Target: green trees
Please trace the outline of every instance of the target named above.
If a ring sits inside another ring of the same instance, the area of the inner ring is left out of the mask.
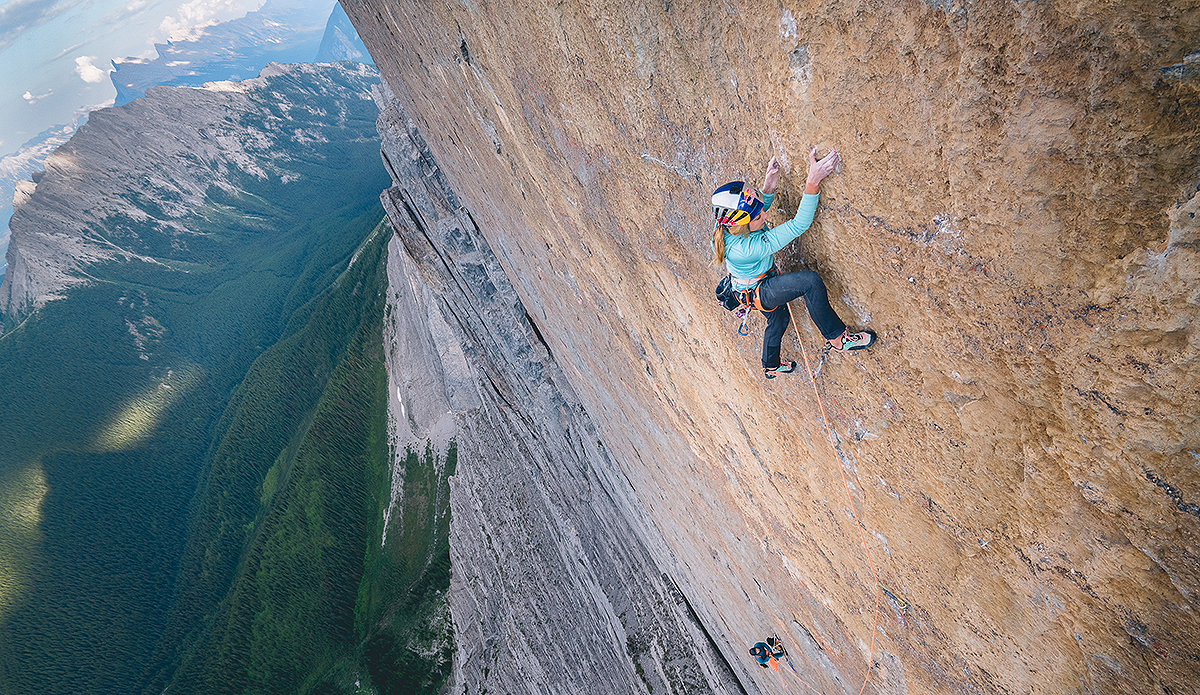
[[[343,692],[357,680],[370,684],[372,667],[386,680],[391,649],[368,648],[380,634],[397,646],[399,663],[416,664],[405,649],[420,654],[424,684],[441,683],[452,651],[444,588],[448,583],[448,476],[454,451],[409,458],[429,471],[430,525],[391,535],[382,547],[383,505],[391,500],[386,381],[381,352],[386,243],[390,237],[377,194],[390,183],[379,161],[372,102],[308,93],[294,99],[345,117],[312,143],[283,138],[268,148],[293,174],[257,177],[231,170],[198,210],[160,226],[154,201],[141,201],[149,220],[109,217],[96,232],[153,259],[98,263],[86,268],[90,278],[0,337],[0,694],[45,693],[212,692]]]
[[[352,642],[353,606],[367,541],[365,523],[373,512],[370,469],[386,468],[386,380],[381,357],[383,256],[388,230],[381,224],[351,268],[307,309],[308,323],[259,357],[234,395],[220,425],[212,464],[198,496],[198,509],[181,573],[182,589],[164,651],[177,639],[190,644],[171,688],[186,692],[298,692],[308,672],[332,661]]]
[[[375,236],[333,288],[314,301],[307,325],[260,357],[232,400],[210,475],[201,494],[201,506],[181,575],[186,583],[175,622],[178,627],[199,625],[183,640],[188,646],[179,669],[167,680],[173,693],[268,693],[341,692],[340,681],[374,682],[381,693],[435,692],[448,673],[451,650],[445,593],[449,586],[448,476],[454,474],[455,450],[440,459],[428,448],[423,458],[408,451],[404,495],[405,524],[382,546],[383,505],[389,503],[391,453],[387,439],[387,380],[382,361],[383,263],[384,233]],[[320,390],[300,387],[303,375],[328,374]],[[146,692],[161,689],[157,681]]]

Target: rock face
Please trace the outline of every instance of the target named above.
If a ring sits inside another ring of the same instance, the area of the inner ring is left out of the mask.
[[[125,258],[168,259],[180,254],[197,233],[181,222],[204,204],[210,191],[237,192],[241,176],[286,183],[300,176],[307,166],[303,143],[328,138],[332,129],[345,129],[358,114],[324,98],[370,100],[369,86],[377,79],[375,70],[362,64],[269,66],[257,78],[240,82],[214,82],[199,88],[152,88],[148,96],[120,108],[97,110],[72,138],[46,159],[44,171],[33,175],[34,182],[18,180],[7,260],[10,265],[0,285],[0,311],[10,323],[61,294],[64,289],[89,279],[85,268],[96,261]],[[139,124],[138,148],[130,148],[127,135],[131,123]]]
[[[647,543],[663,543],[653,527],[639,528],[646,516],[553,356],[547,349],[486,240],[439,169],[419,135],[383,89],[380,93],[384,156],[397,183],[383,198],[396,232],[389,255],[389,317],[386,328],[393,428],[399,450],[424,438],[441,447],[454,437],[460,463],[451,487],[451,606],[456,632],[455,684],[458,691],[614,693],[647,691],[745,693],[679,588],[654,560]],[[393,471],[393,490],[402,485],[402,471]]]
[[[620,610],[595,567],[625,528],[637,528],[654,560],[672,578],[747,690],[779,689],[778,675],[756,668],[746,647],[777,631],[790,647],[798,672],[818,692],[1190,693],[1200,681],[1199,6],[1195,3],[786,3],[765,7],[683,2],[529,5],[504,1],[431,5],[400,0],[346,0],[344,6],[428,150],[401,145],[410,131],[403,118],[381,120],[396,187],[386,196],[396,229],[456,330],[479,381],[484,418],[460,418],[479,443],[462,455],[454,494],[455,616],[460,633],[460,683],[547,683],[532,690],[568,691],[595,678],[597,654],[619,661],[609,627]],[[798,204],[810,147],[837,147],[845,163],[826,181],[815,226],[776,258],[781,268],[819,270],[848,323],[875,328],[881,342],[868,353],[821,355],[821,341],[799,303],[784,355],[822,364],[814,386],[805,376],[764,381],[759,374],[760,318],[749,340],[713,302],[708,193],[724,181],[758,176],[773,153],[786,171],[777,202],[786,214]],[[522,466],[489,467],[491,451],[521,451]],[[657,575],[626,576],[650,592],[670,596]],[[542,480],[552,460],[582,488]],[[520,301],[485,302],[507,277]],[[615,607],[605,620],[587,611],[603,604],[597,585]],[[533,658],[566,647],[581,660]],[[542,579],[562,578],[549,595]]]
[[[0,159],[0,226],[0,253],[6,253],[10,237],[8,223],[13,211],[12,204],[17,182],[25,179],[33,173],[43,170],[43,162],[52,152],[68,140],[76,129],[75,123],[48,128],[26,143],[17,151]],[[6,266],[6,262],[0,260],[0,273]]]

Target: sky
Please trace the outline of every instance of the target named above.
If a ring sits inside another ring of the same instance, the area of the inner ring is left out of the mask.
[[[132,57],[155,57],[154,43],[195,39],[202,28],[240,17],[263,6],[262,0],[0,0],[0,105],[0,156],[14,152],[30,139],[52,125],[71,123],[81,114],[113,103],[116,93],[109,77],[112,61]]]

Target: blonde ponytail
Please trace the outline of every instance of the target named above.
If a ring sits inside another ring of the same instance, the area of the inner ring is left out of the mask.
[[[715,259],[714,264],[719,265],[723,265],[725,258],[725,248],[724,235],[727,228],[725,225],[716,225],[713,234],[712,245],[715,255]]]

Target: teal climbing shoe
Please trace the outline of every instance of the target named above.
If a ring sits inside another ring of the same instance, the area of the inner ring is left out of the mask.
[[[832,349],[841,352],[847,352],[855,350],[860,350],[868,348],[876,341],[876,334],[868,329],[857,333],[851,333],[847,330],[843,334],[828,341]]]

